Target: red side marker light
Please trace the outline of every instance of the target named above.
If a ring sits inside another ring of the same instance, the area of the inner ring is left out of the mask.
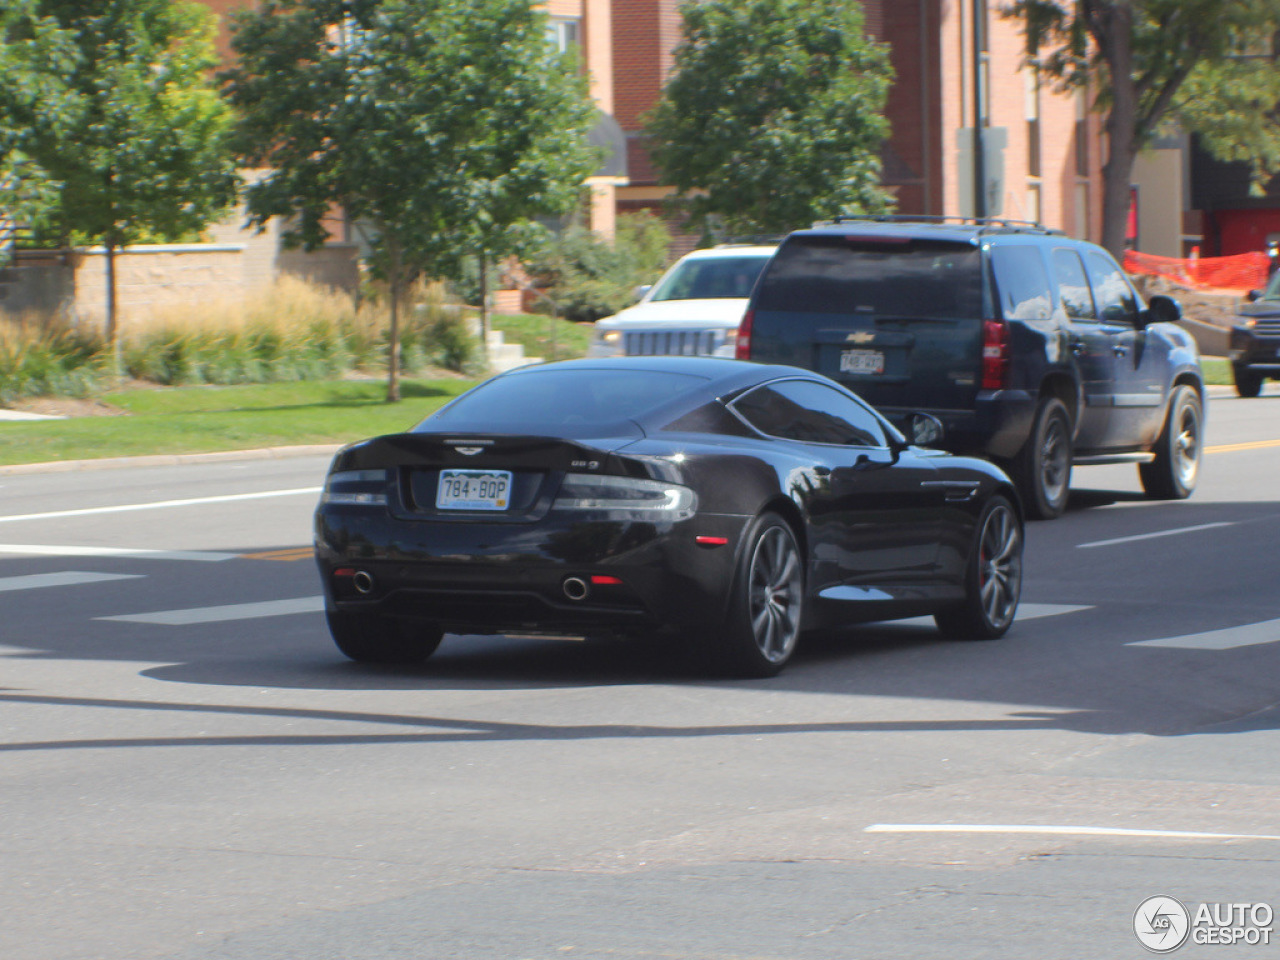
[[[696,536],[695,541],[699,546],[706,547],[717,547],[726,545],[728,542],[728,537],[712,536]]]
[[[338,568],[333,571],[333,577],[354,577],[355,572],[354,568]]]
[[[591,584],[596,586],[605,585],[621,585],[623,581],[618,577],[603,575],[592,575],[590,578]]]

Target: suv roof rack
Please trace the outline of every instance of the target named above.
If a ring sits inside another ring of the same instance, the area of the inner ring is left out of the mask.
[[[1049,235],[1064,235],[1063,231],[1053,228],[1048,228],[1037,222],[1000,218],[985,218],[944,215],[884,214],[863,214],[861,215],[838,215],[827,221],[821,221],[814,226],[834,225],[851,222],[905,223],[973,225],[982,229],[991,227],[1020,232],[1031,232]]]

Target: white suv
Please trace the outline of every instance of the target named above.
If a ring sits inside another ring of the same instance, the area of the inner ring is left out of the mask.
[[[711,249],[694,251],[676,262],[637,304],[613,316],[597,321],[587,357],[624,355],[697,355],[734,357],[737,330],[756,280],[777,247],[772,245],[724,244]]]

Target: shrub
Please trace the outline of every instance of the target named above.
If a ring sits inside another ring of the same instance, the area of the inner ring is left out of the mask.
[[[544,290],[547,299],[542,303],[564,318],[576,322],[589,322],[615,313],[634,302],[636,287],[654,282],[661,274],[669,259],[670,232],[662,222],[647,212],[619,216],[614,242],[610,243],[581,226],[574,226],[547,241],[530,262],[529,271],[536,285]]]

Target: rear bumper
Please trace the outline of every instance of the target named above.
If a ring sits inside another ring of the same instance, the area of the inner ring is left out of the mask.
[[[517,629],[572,634],[604,629],[707,631],[720,622],[733,578],[735,553],[745,518],[702,515],[688,521],[667,525],[597,519],[529,524],[407,522],[390,517],[384,510],[321,509],[316,516],[316,557],[326,599],[332,610],[364,611],[437,623],[453,632],[483,633]],[[695,536],[725,537],[725,545],[709,548],[696,544]],[[367,574],[372,585],[365,593],[356,589],[355,572]]]

